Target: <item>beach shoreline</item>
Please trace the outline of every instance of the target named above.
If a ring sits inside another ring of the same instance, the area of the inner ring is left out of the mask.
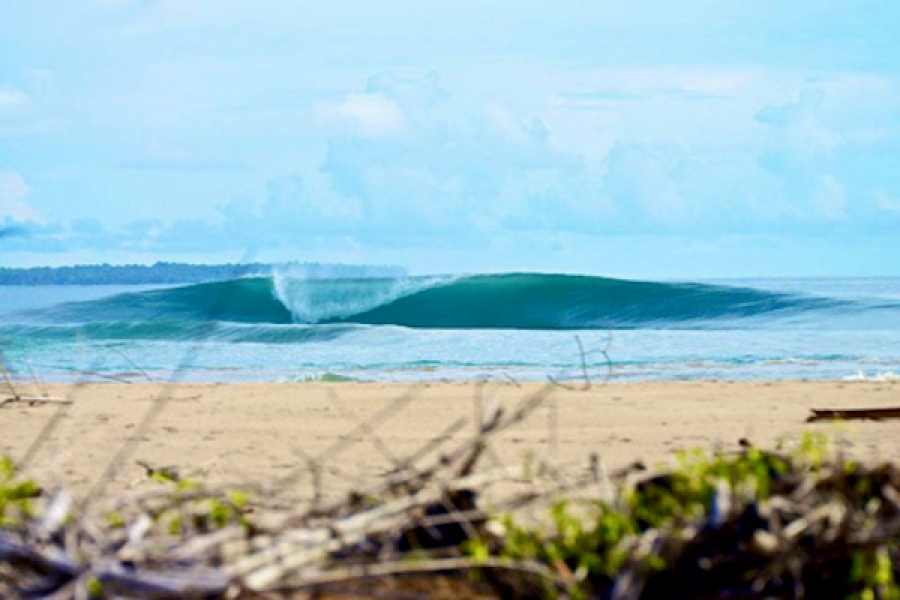
[[[423,447],[435,446],[435,454],[474,434],[476,415],[491,402],[511,411],[526,398],[541,398],[538,408],[522,423],[492,440],[494,465],[514,466],[529,460],[542,460],[574,473],[587,468],[590,454],[596,453],[608,469],[619,469],[639,461],[650,467],[669,461],[677,450],[695,448],[737,450],[742,439],[766,448],[795,441],[808,431],[825,432],[845,453],[862,460],[890,459],[900,452],[897,422],[805,423],[812,408],[882,408],[900,405],[900,381],[737,381],[639,382],[562,386],[543,383],[328,383],[126,384],[108,383],[76,385],[16,386],[19,395],[71,400],[71,404],[9,402],[0,409],[0,452],[19,462],[28,454],[25,472],[42,480],[66,485],[77,497],[91,490],[124,446],[133,442],[107,487],[113,491],[129,489],[147,479],[139,461],[156,467],[173,466],[186,475],[211,481],[262,484],[297,474],[314,462],[327,468],[334,491],[371,482]],[[298,477],[299,495],[307,494],[309,486]]]

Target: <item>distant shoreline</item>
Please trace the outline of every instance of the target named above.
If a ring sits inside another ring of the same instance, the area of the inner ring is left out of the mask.
[[[9,267],[0,267],[0,285],[14,286],[59,285],[139,285],[199,283],[232,279],[251,276],[267,276],[280,271],[299,273],[313,277],[371,277],[375,276],[394,277],[406,275],[399,267],[296,262],[280,263],[246,263],[200,264],[169,262],[157,262],[151,265],[135,264],[116,265],[106,264],[78,265],[53,267],[47,266],[21,268]]]

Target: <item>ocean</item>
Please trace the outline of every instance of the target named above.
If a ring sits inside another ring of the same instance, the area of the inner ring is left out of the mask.
[[[0,286],[0,349],[5,367],[17,381],[301,381],[349,379],[367,381],[486,380],[582,380],[603,381],[729,379],[738,380],[891,378],[900,373],[900,278],[834,279],[757,279],[693,282],[639,281],[590,276],[527,273],[385,278],[321,279],[280,273],[208,283],[174,286]]]

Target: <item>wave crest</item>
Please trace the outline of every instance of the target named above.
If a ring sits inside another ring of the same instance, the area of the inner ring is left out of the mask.
[[[272,279],[273,294],[291,313],[295,322],[306,324],[351,320],[354,315],[363,314],[428,288],[449,282],[451,278],[395,278],[335,279],[331,280],[311,279],[276,273]]]

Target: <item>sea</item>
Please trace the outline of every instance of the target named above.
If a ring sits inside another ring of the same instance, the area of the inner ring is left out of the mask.
[[[0,286],[0,359],[7,375],[16,381],[52,382],[109,381],[427,381],[446,380],[563,381],[854,379],[892,379],[900,375],[900,278],[757,279],[702,281],[645,281],[581,275],[521,273],[328,279],[274,272],[270,275],[177,286]]]

